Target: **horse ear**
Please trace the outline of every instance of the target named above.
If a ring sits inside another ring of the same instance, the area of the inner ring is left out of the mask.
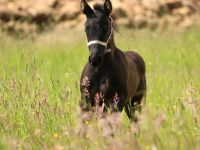
[[[112,11],[112,4],[110,0],[105,0],[104,7],[105,12],[106,10],[107,15],[110,15]]]
[[[81,9],[82,13],[83,13],[87,16],[91,15],[93,12],[92,8],[89,6],[85,0],[82,0],[81,3]]]

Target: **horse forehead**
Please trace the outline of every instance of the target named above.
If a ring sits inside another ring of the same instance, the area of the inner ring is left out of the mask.
[[[107,18],[103,15],[99,13],[98,13],[93,16],[87,19],[87,23],[91,25],[98,24],[105,24],[107,22]]]
[[[93,19],[88,20],[88,23],[90,26],[100,24],[100,20],[95,18],[91,18]]]
[[[88,21],[89,25],[92,25],[90,26],[95,25],[99,25],[103,23],[103,20],[98,18],[93,18],[89,20]]]

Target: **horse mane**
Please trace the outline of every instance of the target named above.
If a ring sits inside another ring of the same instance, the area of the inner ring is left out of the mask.
[[[104,13],[102,12],[106,12],[104,10],[104,6],[98,3],[96,3],[96,5],[95,3],[93,7],[94,9],[94,10],[98,11]]]

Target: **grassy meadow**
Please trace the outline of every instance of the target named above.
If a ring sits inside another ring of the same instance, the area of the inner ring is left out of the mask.
[[[59,150],[64,149],[110,149],[115,149],[170,150],[196,150],[200,149],[200,27],[193,27],[183,32],[138,31],[121,29],[120,34],[115,33],[116,46],[124,50],[130,49],[135,50],[141,54],[145,60],[147,68],[147,82],[148,86],[146,104],[140,117],[140,121],[136,124],[130,123],[125,113],[121,113],[119,117],[107,115],[109,116],[103,119],[95,116],[85,124],[81,124],[81,115],[79,114],[78,103],[80,99],[79,84],[79,80],[82,69],[88,58],[88,50],[86,46],[84,31],[64,31],[56,33],[52,32],[33,37],[25,38],[13,38],[0,33],[0,149],[55,149]]]

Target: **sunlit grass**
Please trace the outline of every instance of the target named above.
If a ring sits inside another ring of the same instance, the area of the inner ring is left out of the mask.
[[[118,47],[125,50],[130,49],[136,50],[144,57],[147,67],[147,74],[148,92],[146,104],[141,116],[141,121],[136,125],[129,123],[124,111],[119,118],[120,121],[116,123],[116,118],[107,118],[107,120],[99,120],[95,118],[83,125],[80,124],[80,119],[78,107],[78,101],[80,100],[79,83],[79,79],[82,69],[88,58],[88,52],[85,41],[84,33],[78,32],[58,34],[52,33],[35,38],[19,39],[14,39],[1,34],[0,39],[0,149],[8,149],[18,148],[27,149],[50,148],[61,149],[65,148],[72,149],[140,149],[198,149],[200,140],[200,69],[200,30],[197,26],[182,33],[137,31],[123,30],[116,34],[116,43]],[[80,134],[80,129],[85,131],[84,135]],[[108,126],[109,122],[113,125]]]

